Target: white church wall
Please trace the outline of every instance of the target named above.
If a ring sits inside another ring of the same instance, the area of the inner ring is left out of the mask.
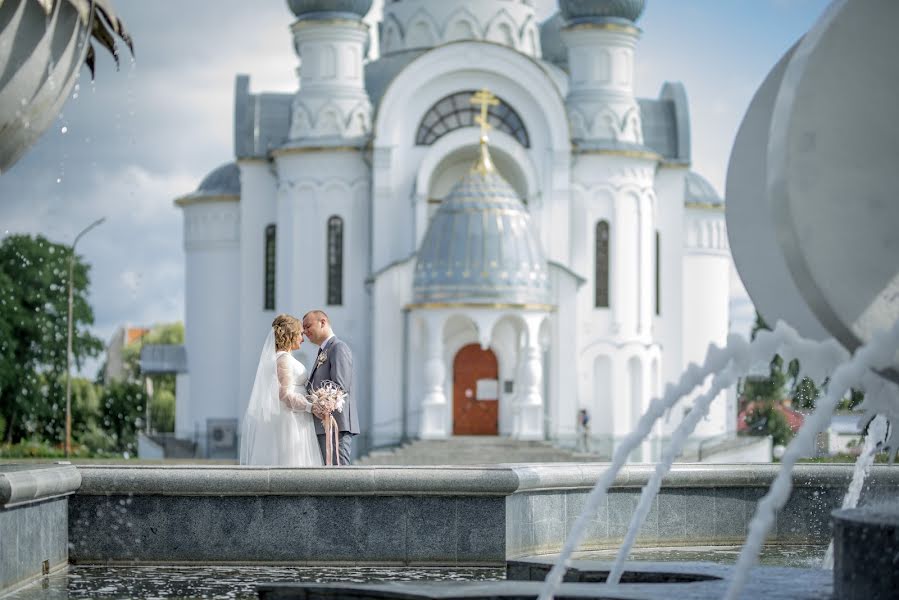
[[[551,438],[566,441],[573,440],[576,433],[576,416],[584,400],[578,385],[579,371],[584,366],[579,361],[576,331],[579,326],[577,319],[577,296],[579,281],[573,273],[560,265],[550,262],[549,271],[556,310],[551,316],[548,323],[549,344],[548,397],[544,400],[548,402],[550,418],[548,434]]]
[[[182,422],[177,422],[179,415],[176,411],[176,432],[187,439],[192,439],[196,431],[200,433],[201,448],[205,450],[206,418],[240,418],[237,393],[239,385],[238,370],[239,274],[239,204],[235,199],[213,202],[199,202],[183,205],[185,229],[185,342],[190,372],[189,409],[181,414]]]
[[[684,361],[702,363],[709,343],[725,345],[728,330],[729,310],[729,260],[723,214],[720,210],[688,209],[685,222],[686,242],[683,285],[684,289],[683,346]],[[727,432],[727,412],[726,392],[722,392],[713,403],[708,417],[699,423],[695,435],[699,437],[709,437]],[[707,388],[707,383],[694,397]]]
[[[499,434],[505,436],[511,435],[513,431],[513,418],[515,395],[514,382],[516,377],[515,371],[518,361],[518,351],[521,323],[508,318],[503,318],[495,325],[491,337],[491,347],[496,355],[498,363],[498,375],[500,392],[499,403]],[[513,382],[512,392],[506,392],[503,384],[507,381]]]
[[[413,398],[417,398],[418,378],[423,367],[424,347],[425,341],[420,332],[414,331],[419,325],[414,318],[405,316],[403,309],[411,299],[412,271],[414,267],[414,260],[398,264],[378,274],[371,286],[372,305],[371,322],[371,367],[373,375],[371,379],[371,425],[369,432],[374,447],[399,442],[402,436],[403,412],[405,408],[407,433],[414,438],[418,430],[418,416]],[[409,347],[404,357],[403,337],[408,334]],[[405,360],[409,361],[408,369],[403,367]]]
[[[502,46],[475,42],[462,42],[446,47],[437,48],[413,61],[390,85],[381,102],[376,119],[373,159],[374,214],[373,219],[375,270],[407,257],[415,250],[415,216],[408,209],[410,199],[418,192],[414,187],[423,150],[413,145],[418,125],[431,106],[443,97],[459,91],[486,87],[513,107],[522,119],[528,131],[531,147],[527,150],[542,177],[552,169],[557,152],[569,150],[568,126],[561,97],[555,91],[552,79],[531,60]],[[551,198],[567,203],[567,197],[543,191],[541,202],[535,202],[531,212],[538,224],[544,249],[550,259],[567,261],[567,224],[551,235],[542,218]]]
[[[684,179],[687,169],[661,167],[655,177],[657,202],[658,228],[660,235],[661,248],[660,255],[661,305],[660,315],[655,317],[654,336],[664,350],[665,357],[661,374],[664,383],[677,381],[686,365],[682,358],[683,279],[684,225]]]
[[[651,190],[654,169],[641,160],[615,156],[579,155],[574,159],[572,188],[574,198],[572,216],[571,256],[575,270],[587,277],[587,283],[579,291],[578,320],[583,336],[582,346],[599,339],[633,340],[639,338],[648,341],[645,331],[638,331],[638,308],[642,305],[640,297],[640,281],[646,279],[646,270],[652,271],[652,257],[640,252],[640,200]],[[595,307],[595,248],[596,224],[602,220],[608,221],[610,229],[609,252],[609,308]],[[644,217],[650,218],[643,209]]]
[[[240,160],[242,202],[240,204],[240,272],[239,369],[238,411],[242,418],[252,389],[261,348],[276,314],[275,310],[266,310],[264,303],[265,267],[265,234],[268,224],[276,225],[276,243],[279,233],[289,235],[289,227],[278,223],[276,205],[277,181],[268,162],[259,160]],[[276,277],[275,286],[277,290],[279,282]]]
[[[596,450],[607,453],[629,431],[648,403],[656,387],[651,379],[653,360],[661,362],[660,349],[654,338],[652,325],[654,306],[654,245],[658,199],[654,187],[655,165],[647,159],[586,153],[573,159],[571,252],[576,271],[581,269],[587,279],[577,295],[578,384],[583,406],[596,418],[593,422]],[[609,222],[609,308],[595,307],[596,273],[596,226],[602,220]]]

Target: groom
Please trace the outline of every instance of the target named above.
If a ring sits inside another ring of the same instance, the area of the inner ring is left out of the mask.
[[[354,375],[352,354],[347,344],[334,335],[327,315],[322,310],[314,310],[304,315],[302,323],[305,336],[320,348],[308,380],[307,386],[310,391],[317,389],[324,382],[330,380],[342,388],[347,394],[343,411],[333,413],[339,429],[339,456],[341,465],[350,465],[352,438],[359,433],[358,419],[355,411],[352,387]],[[321,419],[314,419],[317,437],[323,460],[326,454],[326,438]]]

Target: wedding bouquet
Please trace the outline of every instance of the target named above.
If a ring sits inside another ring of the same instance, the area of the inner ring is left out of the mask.
[[[342,412],[348,394],[338,385],[332,381],[326,380],[310,394],[309,398],[312,403],[312,413],[322,421],[326,437],[326,454],[325,461],[326,465],[340,464],[339,451],[339,431],[337,423],[331,413],[336,412]]]

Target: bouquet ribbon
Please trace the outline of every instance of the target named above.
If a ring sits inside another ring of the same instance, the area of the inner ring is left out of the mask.
[[[329,412],[327,416],[322,422],[325,429],[326,443],[326,448],[325,465],[330,466],[335,465],[340,466],[339,446],[339,431],[337,422]]]

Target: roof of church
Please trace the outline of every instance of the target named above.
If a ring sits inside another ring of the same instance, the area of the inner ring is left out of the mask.
[[[193,195],[206,195],[210,196],[215,195],[240,195],[241,190],[240,181],[240,173],[238,165],[234,162],[229,162],[218,167],[205,176]]]
[[[685,184],[684,201],[686,205],[713,207],[723,207],[724,201],[720,196],[709,181],[699,174],[693,171],[688,171],[685,177]]]
[[[549,305],[550,297],[547,261],[532,226],[529,214],[512,187],[492,166],[486,144],[482,141],[480,161],[451,191],[434,215],[419,250],[414,273],[413,290],[415,303],[437,303]]]
[[[351,15],[360,18],[366,15],[371,7],[373,0],[286,0],[291,11],[299,18],[321,16]]]
[[[561,29],[565,24],[565,20],[561,13],[557,12],[540,24],[540,30],[541,52],[543,60],[547,61],[560,67],[567,71],[568,67],[568,51],[561,37]]]
[[[633,22],[639,19],[644,9],[645,0],[559,0],[560,11],[567,21],[574,22],[595,21],[613,19],[621,19]]]

